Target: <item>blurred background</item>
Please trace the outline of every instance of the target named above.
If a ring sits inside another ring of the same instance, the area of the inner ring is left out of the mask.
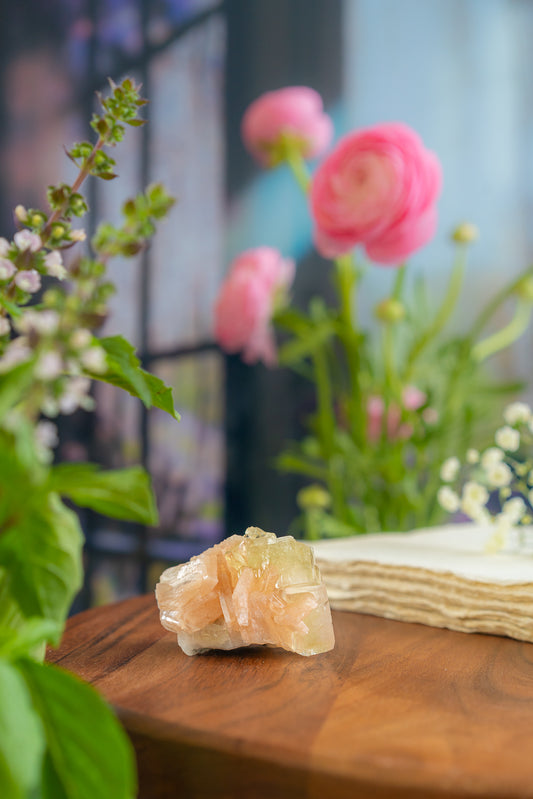
[[[43,206],[46,186],[72,174],[62,146],[86,138],[97,91],[105,90],[107,79],[130,75],[143,84],[149,126],[130,131],[117,153],[119,180],[89,188],[89,234],[103,217],[117,222],[122,201],[153,181],[163,181],[179,201],[148,251],[132,262],[113,261],[110,274],[119,289],[104,333],[122,332],[135,344],[145,366],[171,384],[182,421],[178,424],[109,386],[98,385],[96,414],[79,413],[62,421],[60,460],[94,459],[109,467],[143,462],[152,473],[160,511],[160,527],[150,530],[85,514],[87,583],[76,607],[121,598],[151,588],[163,567],[188,558],[249,524],[284,533],[296,512],[297,478],[277,474],[272,461],[288,439],[298,437],[310,400],[306,385],[288,372],[245,366],[237,357],[224,357],[213,342],[211,308],[230,260],[244,248],[266,244],[298,259],[295,302],[305,307],[310,294],[330,291],[327,265],[312,252],[310,223],[305,203],[285,169],[261,173],[240,143],[240,121],[245,108],[259,93],[289,85],[310,85],[321,93],[339,136],[355,127],[398,119],[414,127],[443,163],[444,181],[438,234],[432,243],[412,259],[411,274],[426,274],[436,298],[441,294],[451,267],[450,231],[459,221],[472,221],[482,230],[472,254],[466,285],[455,322],[460,327],[510,275],[520,272],[533,258],[533,2],[527,0],[123,0],[19,0],[3,13],[0,29],[0,221],[3,236],[14,233],[13,206]],[[500,377],[530,379],[531,333],[492,366]],[[388,269],[374,268],[366,280],[361,317],[370,323],[372,307],[387,293],[392,277]]]

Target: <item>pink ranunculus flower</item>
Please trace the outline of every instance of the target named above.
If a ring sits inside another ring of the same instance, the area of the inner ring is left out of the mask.
[[[325,153],[333,137],[333,125],[329,116],[324,112],[322,99],[318,93],[310,88],[296,86],[269,92],[262,95],[249,106],[243,117],[241,131],[245,145],[261,164],[269,167],[277,165],[282,159],[280,145],[284,136],[289,138],[300,150],[303,158],[313,158]]]
[[[441,188],[441,167],[434,153],[426,149],[418,135],[403,123],[385,123],[349,134],[343,138],[316,171],[311,184],[311,211],[315,224],[315,243],[320,253],[327,257],[338,257],[359,244],[363,246],[371,259],[380,264],[398,264],[430,240],[435,231],[437,218],[435,204]]]
[[[221,288],[215,306],[215,337],[222,349],[231,353],[242,351],[245,362],[252,363],[262,360],[266,365],[276,364],[277,357],[271,321],[274,312],[277,306],[285,300],[287,292],[294,278],[295,267],[292,259],[284,259],[278,251],[269,247],[259,247],[245,252],[235,259],[228,275]]]

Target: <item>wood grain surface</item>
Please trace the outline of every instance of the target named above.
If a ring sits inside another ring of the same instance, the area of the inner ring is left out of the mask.
[[[49,660],[73,671],[96,686],[115,707],[137,750],[141,799],[175,799],[181,797],[219,799],[325,799],[483,797],[487,799],[533,798],[533,645],[488,635],[466,634],[345,612],[333,612],[337,646],[331,653],[308,658],[272,649],[256,648],[186,657],[171,634],[161,628],[154,597],[146,596],[82,613],[70,619],[60,650],[48,652]]]

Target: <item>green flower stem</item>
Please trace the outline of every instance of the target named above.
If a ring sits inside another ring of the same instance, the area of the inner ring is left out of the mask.
[[[383,358],[385,374],[385,398],[387,402],[392,396],[400,394],[400,387],[396,367],[394,347],[394,324],[391,322],[385,322],[382,336],[383,354]],[[402,296],[405,281],[406,265],[402,264],[397,270],[391,295],[394,300],[400,301]]]
[[[508,347],[522,335],[528,327],[531,315],[532,307],[529,301],[519,300],[517,304],[515,315],[509,324],[494,334],[477,343],[472,350],[472,356],[476,361],[481,362],[495,353]]]
[[[307,165],[298,148],[289,146],[287,146],[285,152],[285,159],[303,193],[307,195],[309,188],[311,177]]]
[[[364,423],[360,382],[360,360],[357,319],[354,297],[354,293],[357,283],[357,274],[352,253],[338,257],[335,261],[340,304],[339,314],[340,328],[340,336],[345,348],[350,382],[349,394],[350,424],[353,441],[361,441]]]
[[[435,317],[433,322],[413,345],[407,358],[405,381],[410,379],[416,362],[421,353],[442,330],[453,312],[459,296],[463,281],[466,264],[466,245],[462,244],[457,246],[456,256],[446,295]]]
[[[533,276],[533,266],[526,270],[515,280],[502,288],[481,312],[473,326],[469,334],[468,338],[470,342],[475,341],[481,332],[493,317],[498,308],[510,297],[517,292],[521,283],[527,278]]]
[[[95,144],[91,153],[87,158],[83,167],[81,167],[78,175],[71,188],[72,193],[76,193],[90,173],[97,152],[105,145],[105,140],[101,135]],[[41,234],[42,242],[46,243],[54,224],[61,216],[64,210],[64,206],[56,209],[49,218]]]

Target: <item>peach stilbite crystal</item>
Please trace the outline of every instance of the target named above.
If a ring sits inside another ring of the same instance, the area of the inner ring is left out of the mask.
[[[278,537],[253,526],[247,529],[244,536],[234,535],[184,564],[172,567],[164,571],[155,589],[163,628],[177,633],[179,645],[186,654],[191,655],[210,649],[231,649],[244,646],[263,644],[280,647],[307,656],[331,650],[335,643],[327,593],[310,547],[290,536]]]

